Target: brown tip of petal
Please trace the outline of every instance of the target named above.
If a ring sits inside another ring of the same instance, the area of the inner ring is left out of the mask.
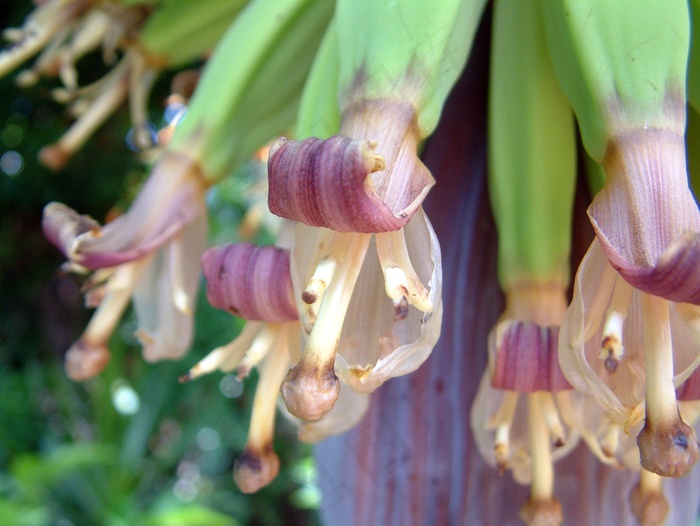
[[[632,512],[639,522],[641,526],[659,526],[664,523],[669,511],[669,505],[663,493],[643,491],[639,483],[633,487],[629,495],[631,508]]]
[[[406,296],[402,296],[398,301],[394,302],[394,321],[398,321],[402,320],[406,318],[409,312],[409,305]]]
[[[523,505],[520,511],[520,518],[529,526],[557,526],[561,524],[563,520],[562,508],[560,502],[554,498],[549,499],[530,499]]]
[[[107,348],[102,345],[91,345],[83,340],[78,340],[68,351],[65,357],[65,370],[69,377],[77,381],[81,381],[86,380],[95,376],[102,372],[110,360],[110,354]]]
[[[254,493],[271,482],[277,476],[280,467],[280,463],[276,454],[269,447],[259,452],[246,448],[240,456],[235,460],[233,474],[234,481],[243,493]]]
[[[64,167],[70,157],[69,153],[59,146],[55,145],[47,145],[40,149],[38,154],[38,158],[41,164],[54,171],[59,171]]]
[[[320,368],[304,367],[303,362],[299,362],[294,368],[290,369],[280,389],[287,408],[290,413],[300,419],[309,422],[317,421],[331,410],[337,399],[340,388],[340,383],[335,373],[332,361],[329,366]]]
[[[310,305],[315,303],[318,299],[318,295],[315,293],[304,291],[301,296],[303,302]]]
[[[673,477],[680,477],[686,475],[697,460],[698,456],[698,445],[693,430],[679,418],[665,425],[654,426],[647,420],[644,427],[636,439],[640,454],[640,461],[643,468],[660,476]]]
[[[499,475],[503,475],[507,471],[509,467],[508,458],[508,448],[507,444],[502,443],[498,443],[494,445],[494,455],[496,460],[496,464]]]

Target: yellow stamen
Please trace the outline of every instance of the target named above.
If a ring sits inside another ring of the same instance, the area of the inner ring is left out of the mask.
[[[272,448],[277,396],[280,383],[284,377],[289,363],[289,356],[287,350],[287,340],[288,336],[286,330],[277,330],[273,347],[262,365],[253,403],[250,426],[245,451],[237,460],[234,466],[234,480],[241,490],[246,493],[252,493],[269,483],[277,474],[279,470],[279,460]]]
[[[57,170],[61,168],[65,163],[88,139],[114,112],[125,99],[127,94],[127,72],[120,69],[111,73],[120,73],[120,75],[110,75],[111,81],[108,86],[61,138],[55,144],[44,147],[39,154],[42,163],[51,168]]]
[[[401,319],[406,317],[409,303],[424,313],[432,310],[432,305],[429,299],[429,293],[414,269],[409,256],[403,229],[396,231],[376,234],[376,246],[380,264],[384,275],[386,293],[394,304],[396,311],[396,318]]]
[[[624,353],[623,340],[623,328],[632,295],[633,288],[622,279],[617,279],[614,288],[609,307],[606,316],[602,337],[600,359],[604,360],[605,368],[611,374],[615,372]]]
[[[241,379],[247,376],[252,368],[256,366],[268,353],[278,339],[286,337],[285,324],[266,323],[258,333],[240,362],[237,367],[238,373],[238,378]]]
[[[180,382],[188,381],[198,377],[212,372],[218,369],[224,372],[229,372],[237,368],[246,351],[249,349],[254,339],[263,326],[263,322],[247,322],[240,334],[232,341],[226,345],[216,348],[191,368],[189,372],[179,378]]]
[[[519,393],[514,391],[504,391],[500,407],[497,412],[489,423],[487,427],[495,427],[494,453],[498,470],[502,474],[508,469],[509,465],[508,459],[510,454],[510,430],[514,416],[519,396]]]
[[[673,352],[671,334],[669,302],[662,298],[646,294],[641,294],[645,367],[645,424],[637,439],[643,468],[663,476],[681,476],[687,473],[698,458],[698,446],[693,430],[681,419],[677,405],[674,382]]]
[[[563,446],[566,440],[566,435],[559,416],[559,412],[555,403],[553,393],[541,391],[538,396],[545,422],[550,434],[552,443],[555,447],[559,447]]]

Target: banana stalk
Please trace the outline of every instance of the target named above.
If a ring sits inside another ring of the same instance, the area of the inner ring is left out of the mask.
[[[338,132],[341,118],[338,105],[339,55],[338,37],[334,19],[329,24],[303,88],[296,125],[296,136],[301,137],[317,137],[325,139]]]

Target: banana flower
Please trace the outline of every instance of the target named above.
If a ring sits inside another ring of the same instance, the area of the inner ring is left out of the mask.
[[[275,478],[281,466],[272,446],[277,401],[282,380],[301,354],[302,332],[293,298],[290,270],[290,255],[287,250],[274,246],[256,247],[248,242],[209,248],[202,257],[202,265],[207,284],[207,296],[211,304],[249,321],[239,336],[228,344],[214,350],[194,366],[180,381],[186,381],[218,369],[225,372],[237,370],[239,379],[246,377],[255,366],[260,372],[254,399],[247,443],[244,450],[234,463],[234,480],[244,493],[256,492]],[[356,424],[367,408],[367,397],[345,389],[334,409],[317,422],[307,423],[286,414],[299,428],[299,439],[312,443],[331,434],[341,433]]]

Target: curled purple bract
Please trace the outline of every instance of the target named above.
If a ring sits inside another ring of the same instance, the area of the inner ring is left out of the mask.
[[[289,266],[290,257],[288,251],[274,246],[264,246],[258,247],[250,243],[237,243],[208,249],[202,257],[202,268],[207,281],[207,298],[214,307],[226,310],[247,320],[262,320],[270,322],[281,322],[297,320],[297,315],[293,295]]]
[[[563,374],[559,365],[557,352],[559,327],[543,327],[531,322],[509,321],[499,325],[494,336],[496,348],[493,372],[490,382],[494,388],[525,393],[531,393],[537,391],[547,391],[554,392],[571,388]]]

